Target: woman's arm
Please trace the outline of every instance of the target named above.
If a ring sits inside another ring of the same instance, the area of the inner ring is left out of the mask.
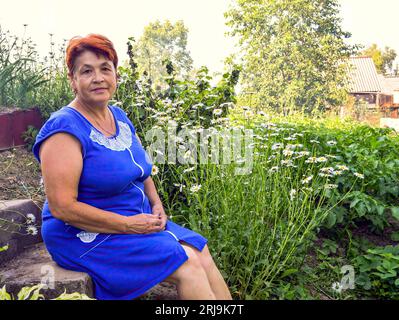
[[[150,202],[152,210],[152,214],[161,218],[162,219],[162,223],[161,227],[165,227],[168,217],[165,212],[163,207],[162,202],[158,194],[154,183],[151,177],[148,177],[144,182],[144,191],[148,198]]]
[[[150,202],[152,209],[152,213],[157,216],[161,217],[162,221],[162,226],[165,226],[168,217],[165,212],[163,207],[162,202],[158,194],[154,183],[152,178],[148,177],[144,182],[144,191],[148,198]],[[141,141],[139,137],[136,132],[136,136],[140,144],[142,145]]]
[[[158,194],[154,183],[152,177],[151,179],[151,176],[144,180],[144,190],[149,200],[152,207],[156,205],[162,205],[162,202]]]
[[[78,195],[78,186],[83,166],[83,162],[80,143],[75,137],[66,133],[57,133],[45,140],[40,149],[40,155],[42,172],[45,190],[50,210],[53,216],[68,223],[76,227],[90,232],[107,233],[149,233],[161,231],[162,220],[154,215],[140,214],[128,217],[115,213],[97,208],[93,206],[77,201]]]

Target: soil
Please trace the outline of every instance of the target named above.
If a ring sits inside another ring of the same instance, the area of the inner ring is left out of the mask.
[[[27,150],[26,146],[21,146],[0,152],[0,200],[30,199],[41,209],[45,200],[45,194],[43,185],[41,182],[41,171],[39,163],[34,157],[32,152]]]

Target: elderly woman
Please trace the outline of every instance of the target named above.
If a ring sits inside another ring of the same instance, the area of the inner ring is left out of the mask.
[[[96,299],[133,299],[142,295],[151,288],[162,281],[175,283],[180,299],[232,299],[228,288],[209,252],[206,239],[200,234],[169,221],[151,177],[152,165],[136,134],[135,128],[122,109],[108,104],[116,90],[118,58],[112,43],[104,36],[92,34],[85,37],[72,38],[67,47],[66,58],[70,82],[75,94],[74,100],[51,115],[38,134],[32,151],[41,165],[46,195],[46,199],[42,213],[42,235],[46,246],[54,261],[63,268],[88,273],[94,282],[95,295]]]

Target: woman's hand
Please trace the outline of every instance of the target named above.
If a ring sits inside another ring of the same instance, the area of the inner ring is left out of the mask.
[[[164,210],[162,203],[158,203],[152,206],[152,215],[159,217],[161,217],[160,218],[162,222],[161,227],[163,228],[160,230],[164,230],[166,225],[167,219],[168,218]]]
[[[164,230],[164,225],[163,221],[159,215],[150,214],[142,213],[127,217],[125,217],[126,231],[127,234],[146,234],[158,232]]]

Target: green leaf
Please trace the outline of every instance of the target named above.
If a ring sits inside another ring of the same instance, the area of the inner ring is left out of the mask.
[[[0,291],[0,300],[12,300],[11,294],[7,293],[6,289],[6,285],[4,285]]]
[[[335,225],[337,218],[336,220],[336,216],[335,212],[330,212],[327,217],[326,220],[326,226],[327,228],[331,228]]]
[[[399,207],[391,207],[391,211],[392,215],[395,219],[399,220]]]
[[[44,300],[44,296],[38,293],[44,286],[43,284],[39,284],[31,287],[23,287],[18,294],[18,300],[38,300],[39,298],[43,298]],[[29,298],[31,294],[33,295],[31,296],[33,297]]]
[[[290,269],[288,269],[284,271],[281,277],[282,278],[284,278],[290,275],[298,272],[298,269],[292,268]]]
[[[395,241],[399,241],[399,231],[397,232],[395,232],[391,234],[391,240]]]

